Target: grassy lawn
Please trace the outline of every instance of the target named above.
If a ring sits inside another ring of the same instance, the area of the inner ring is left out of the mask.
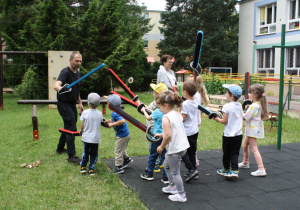
[[[114,151],[115,135],[113,129],[101,128],[101,142],[99,148],[99,160],[95,169],[96,175],[92,177],[79,175],[80,167],[70,164],[66,161],[67,155],[59,155],[55,152],[60,134],[57,130],[64,126],[57,109],[49,109],[47,105],[38,105],[39,141],[33,141],[31,116],[32,112],[32,105],[17,105],[18,98],[8,94],[4,94],[4,110],[0,110],[0,120],[1,126],[0,133],[1,141],[0,152],[1,156],[0,169],[0,203],[1,209],[35,209],[39,208],[46,209],[62,208],[83,209],[97,208],[106,209],[146,209],[139,199],[138,194],[134,193],[121,182],[117,175],[112,174],[102,159],[114,157]],[[202,123],[199,131],[198,150],[220,149],[224,126],[202,115]],[[128,123],[131,134],[131,138],[128,148],[128,155],[133,156],[148,155],[148,143],[143,132],[139,129]],[[300,142],[298,137],[299,131],[299,120],[284,117],[282,143]],[[259,145],[277,144],[277,129],[273,128],[270,133],[270,123],[266,121],[265,126],[266,137],[258,141]],[[125,111],[145,124],[145,118],[129,105],[125,105]],[[152,93],[139,93],[140,98],[145,104],[149,104],[153,99]],[[41,166],[30,169],[19,167],[23,163],[31,163],[41,159]],[[81,157],[83,148],[81,140],[77,136],[76,141],[77,156]],[[109,119],[111,112],[108,108],[105,118]],[[79,129],[80,120],[77,125]],[[100,105],[99,110],[103,111]]]

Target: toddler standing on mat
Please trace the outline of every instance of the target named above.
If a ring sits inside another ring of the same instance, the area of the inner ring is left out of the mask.
[[[245,138],[243,144],[243,149],[244,155],[243,162],[238,164],[239,168],[250,168],[249,163],[249,158],[250,154],[249,147],[250,146],[255,159],[259,169],[251,173],[252,176],[266,176],[266,171],[264,167],[261,155],[258,149],[257,142],[257,138],[264,138],[264,125],[263,121],[268,119],[267,103],[266,98],[264,91],[264,86],[260,84],[255,84],[250,86],[248,91],[249,95],[249,99],[252,100],[252,104],[248,108],[244,116],[245,121],[246,119],[245,130]]]
[[[186,153],[187,148],[189,148],[189,144],[187,138],[184,126],[182,120],[183,120],[182,115],[175,110],[175,106],[181,107],[182,103],[182,99],[178,94],[168,90],[161,92],[156,100],[157,105],[164,114],[162,121],[163,127],[163,135],[155,135],[158,136],[162,136],[163,140],[161,144],[157,149],[157,153],[162,153],[166,147],[167,152],[164,163],[163,165],[170,183],[167,187],[163,187],[162,190],[164,193],[173,194],[168,196],[169,200],[183,202],[187,201],[186,194],[184,188],[182,179],[180,173],[180,167],[182,158]]]

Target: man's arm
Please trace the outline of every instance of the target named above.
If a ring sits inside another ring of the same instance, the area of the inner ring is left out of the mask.
[[[78,100],[80,111],[81,114],[84,110],[83,103],[82,105],[81,97],[79,96]]]
[[[58,91],[62,88],[61,84],[62,86],[62,82],[58,80],[59,81],[56,81],[55,85],[54,83],[54,88],[57,92]]]

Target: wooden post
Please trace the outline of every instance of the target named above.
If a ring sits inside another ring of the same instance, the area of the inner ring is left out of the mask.
[[[0,54],[0,109],[4,110],[3,109],[3,56],[4,55]],[[1,43],[1,39],[0,41]]]
[[[37,107],[34,103],[33,106],[32,113],[32,117],[33,133],[33,138],[34,140],[38,140],[39,138],[38,131],[38,127],[37,112]]]
[[[102,114],[105,115],[106,113],[106,108],[105,104],[102,104]]]
[[[251,73],[247,72],[245,74],[245,100],[248,99],[249,99],[248,90],[248,89],[250,86],[250,74]]]

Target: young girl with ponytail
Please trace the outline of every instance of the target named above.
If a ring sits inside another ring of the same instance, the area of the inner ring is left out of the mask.
[[[266,176],[266,171],[264,167],[261,155],[258,149],[257,143],[257,139],[264,138],[264,121],[268,119],[267,103],[266,98],[264,91],[264,86],[260,84],[255,84],[250,86],[248,91],[249,95],[249,99],[253,101],[244,115],[244,119],[246,120],[245,129],[245,138],[243,144],[243,149],[244,155],[243,162],[239,163],[239,168],[250,168],[249,163],[249,154],[250,156],[249,145],[251,148],[251,150],[255,158],[256,162],[258,166],[258,170],[251,173],[252,176]]]

